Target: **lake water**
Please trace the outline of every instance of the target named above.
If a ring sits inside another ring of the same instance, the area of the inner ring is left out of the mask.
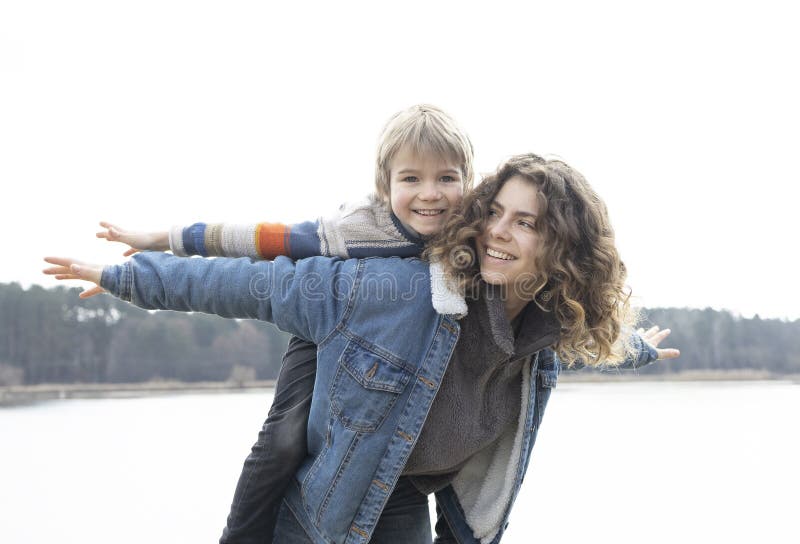
[[[504,543],[709,543],[800,543],[800,385],[783,382],[695,383],[637,382],[597,384],[561,383],[550,402],[523,489],[517,500]],[[268,410],[271,395],[264,392],[182,395],[128,399],[53,401],[25,407],[0,409],[0,541],[7,543],[214,543],[220,534],[241,466]]]

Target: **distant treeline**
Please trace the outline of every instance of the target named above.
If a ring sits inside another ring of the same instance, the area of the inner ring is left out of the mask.
[[[156,380],[211,381],[270,379],[275,377],[289,337],[269,324],[253,321],[237,321],[201,314],[186,314],[175,312],[148,312],[105,295],[79,300],[80,289],[32,287],[25,291],[18,283],[0,284],[0,385],[52,383],[126,383]],[[719,310],[669,309],[644,310],[644,325],[655,324],[673,329],[667,345],[682,350],[681,358],[673,363],[648,367],[640,373],[667,373],[697,370],[729,371],[750,370],[766,371],[772,374],[800,374],[800,319],[793,322],[768,319],[741,319]]]
[[[289,337],[270,324],[258,321],[225,319],[212,315],[145,311],[107,295],[101,295],[82,300],[77,297],[81,289],[59,287],[48,290],[36,285],[24,291],[18,283],[0,284],[0,385],[52,383],[126,383],[156,380],[211,381],[270,379],[276,376]]]

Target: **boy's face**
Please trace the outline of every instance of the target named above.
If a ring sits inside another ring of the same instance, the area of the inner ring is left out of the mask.
[[[393,212],[405,227],[423,237],[436,234],[441,230],[450,214],[460,203],[463,196],[462,173],[459,165],[453,159],[432,155],[418,155],[404,147],[396,154],[391,162],[390,175],[390,204]]]

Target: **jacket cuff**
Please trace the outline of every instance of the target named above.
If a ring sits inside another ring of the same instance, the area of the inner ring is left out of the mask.
[[[132,284],[133,275],[132,272],[132,266],[131,262],[127,262],[121,265],[105,266],[101,276],[100,286],[105,289],[111,294],[125,301],[131,302]]]
[[[658,353],[656,349],[642,338],[637,335],[637,340],[640,344],[638,351],[639,352],[639,356],[634,367],[637,368],[642,367],[652,363],[658,359]]]

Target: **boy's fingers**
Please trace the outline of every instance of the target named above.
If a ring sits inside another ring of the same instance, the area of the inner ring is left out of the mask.
[[[134,248],[131,248],[124,252],[123,255],[124,257],[128,257],[134,254],[139,252],[139,250]]]

